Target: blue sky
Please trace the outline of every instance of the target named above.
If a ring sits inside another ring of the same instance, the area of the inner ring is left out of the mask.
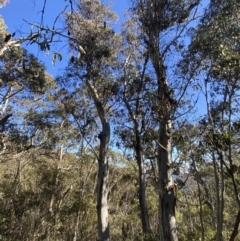
[[[41,20],[41,13],[43,6],[44,0],[11,0],[5,7],[0,9],[0,15],[2,15],[6,24],[8,27],[8,31],[12,33],[13,32],[18,31],[15,37],[19,37],[30,33],[30,26],[22,20],[24,19],[32,23],[39,23]],[[60,73],[59,71],[64,68],[67,64],[69,60],[69,56],[67,52],[67,47],[60,49],[62,56],[63,54],[63,59],[61,62],[57,61],[55,67],[52,66],[52,54],[50,53],[47,57],[45,53],[40,51],[36,45],[28,45],[27,49],[36,55],[41,61],[45,63],[48,72],[54,76]],[[56,17],[62,10],[64,8],[68,1],[62,0],[47,0],[46,5],[44,17],[44,25],[51,27]],[[119,17],[119,20],[115,27],[117,32],[120,28],[121,24],[124,20],[124,12],[128,9],[130,0],[112,0],[113,4],[112,10],[118,13]],[[210,0],[202,0],[202,7],[206,7]],[[200,109],[204,109],[205,103],[201,103],[199,107]],[[59,45],[57,49],[52,48],[51,51],[55,51],[59,52]],[[104,0],[104,2],[108,2],[108,0]]]
[[[24,36],[30,32],[30,27],[23,19],[29,22],[34,23],[39,23],[41,20],[41,12],[43,8],[44,0],[11,0],[5,7],[0,9],[0,15],[2,15],[8,28],[8,31],[12,33],[13,32],[18,31],[15,37]],[[57,62],[55,67],[53,69],[52,62],[52,54],[46,56],[44,52],[39,51],[36,45],[28,45],[27,49],[35,54],[38,58],[44,62],[47,67],[48,72],[54,75],[56,75],[59,68],[66,66],[69,59],[67,52],[67,47],[60,50],[63,56],[61,63]],[[44,17],[44,25],[47,25],[51,27],[56,17],[61,12],[68,2],[69,1],[63,0],[47,0],[46,5]],[[118,13],[119,17],[119,20],[114,29],[119,32],[121,24],[124,20],[124,12],[128,9],[130,0],[112,0],[113,4],[112,10]],[[202,7],[205,7],[210,0],[202,0]],[[57,49],[52,48],[51,51],[59,51],[59,45]],[[104,0],[104,2],[108,3],[108,0]]]
[[[43,6],[44,0],[40,1],[41,0],[11,0],[5,7],[0,9],[0,13],[4,18],[8,26],[11,31],[22,29],[28,24],[23,22],[23,19],[33,21],[39,22],[41,18],[41,11]],[[46,0],[45,16],[44,21],[45,24],[52,23],[56,17],[66,5],[67,2],[64,0]],[[112,10],[118,13],[119,17],[119,24],[124,20],[124,12],[128,7],[128,0],[117,0],[113,4]]]
[[[8,28],[7,30],[12,33],[17,31],[16,36],[17,37],[28,34],[30,31],[30,27],[23,19],[29,22],[34,23],[39,23],[41,20],[41,13],[43,6],[44,0],[11,0],[5,7],[0,9],[0,15],[3,16],[5,22]],[[27,47],[29,50],[39,57],[39,59],[43,61],[47,67],[48,72],[53,75],[57,74],[59,68],[64,68],[67,64],[69,58],[67,54],[67,47],[62,49],[63,55],[63,59],[61,63],[57,62],[54,68],[51,63],[52,59],[51,54],[47,56],[43,52],[39,51],[37,47],[32,45]],[[62,0],[47,0],[46,5],[44,17],[44,25],[52,26],[53,23],[56,17],[63,9],[66,5],[68,1]],[[128,7],[128,0],[116,0],[113,4],[112,10],[118,13],[119,17],[119,20],[115,27],[116,30],[120,29],[120,25],[124,20],[124,13]],[[55,51],[52,48],[51,51]]]

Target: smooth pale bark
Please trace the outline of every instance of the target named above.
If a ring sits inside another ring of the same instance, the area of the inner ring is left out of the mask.
[[[105,111],[98,95],[96,89],[88,79],[87,84],[91,93],[93,97],[96,108],[101,121],[102,126],[102,130],[98,137],[100,140],[100,146],[98,160],[98,172],[97,195],[97,205],[98,227],[98,231],[99,241],[109,241],[110,239],[109,223],[108,216],[108,163],[107,154],[109,145],[110,137],[110,125],[107,119]]]

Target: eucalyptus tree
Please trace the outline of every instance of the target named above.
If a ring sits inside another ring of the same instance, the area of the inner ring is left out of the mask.
[[[112,106],[114,104],[113,97],[118,91],[115,79],[114,70],[117,57],[117,50],[120,43],[120,37],[112,30],[111,25],[116,19],[117,15],[110,11],[110,6],[104,5],[97,0],[93,1],[82,0],[77,3],[76,10],[66,15],[66,26],[68,33],[71,37],[69,40],[69,52],[72,52],[69,67],[65,70],[69,77],[65,83],[73,84],[72,87],[85,88],[89,99],[94,103],[94,107],[100,120],[102,130],[97,135],[100,141],[99,152],[97,157],[98,163],[97,207],[98,223],[98,235],[100,240],[109,240],[110,237],[108,215],[108,160],[107,156],[110,139],[110,123],[109,123]]]
[[[234,156],[235,136],[235,130],[233,124],[238,122],[239,101],[238,97],[239,87],[239,20],[239,8],[237,0],[229,1],[211,1],[209,7],[201,21],[201,23],[197,30],[192,29],[191,34],[192,42],[189,48],[189,54],[186,54],[185,65],[187,70],[193,69],[197,70],[196,74],[200,73],[203,77],[199,84],[206,102],[208,120],[207,122],[211,129],[212,151],[213,157],[217,158],[217,163],[221,166],[220,178],[220,182],[216,171],[215,176],[222,186],[217,195],[218,201],[218,211],[216,241],[225,239],[223,235],[224,212],[224,197],[223,193],[225,177],[222,173],[226,170],[232,181],[232,187],[235,195],[235,199],[238,209],[234,226],[231,234],[228,240],[234,240],[238,233],[240,209],[239,191],[236,182],[235,166],[237,161]],[[213,165],[217,164],[215,159]],[[201,66],[198,68],[195,66]]]
[[[200,120],[190,124],[186,124],[180,129],[174,139],[179,154],[179,158],[187,163],[186,167],[182,170],[176,180],[178,187],[178,200],[179,198],[178,213],[180,210],[179,225],[179,237],[185,239],[193,239],[206,240],[210,239],[217,240],[230,240],[235,224],[235,214],[238,209],[237,205],[231,205],[236,201],[235,192],[232,183],[232,177],[224,163],[229,164],[227,163],[229,137],[226,132],[221,133],[222,124],[227,122],[227,118],[222,119],[222,113],[226,110],[220,106],[217,108],[212,108],[211,113],[216,129],[213,131],[211,124],[207,116],[202,117]],[[240,181],[238,176],[239,170],[238,135],[238,125],[235,121],[232,127],[231,138],[231,146],[233,166],[232,170],[236,184]],[[187,229],[181,220],[184,220],[190,224]]]
[[[45,72],[45,67],[35,56],[19,46],[17,47],[12,47],[6,50],[0,58],[0,76],[1,82],[0,87],[1,97],[0,102],[1,114],[0,112],[1,120],[1,134],[2,132],[1,145],[2,153],[6,148],[7,138],[8,134],[24,132],[25,127],[24,119],[27,114],[26,113],[31,109],[35,108],[39,100],[44,96],[44,92],[53,84],[53,78]],[[30,140],[26,143],[26,145],[30,145]],[[11,124],[7,125],[11,118]],[[23,129],[19,127],[23,125]],[[20,151],[28,147],[26,146]]]
[[[175,27],[188,20],[192,9],[199,4],[199,0],[185,2],[183,1],[147,1],[137,0],[133,2],[133,10],[137,15],[138,19],[141,24],[143,38],[148,49],[149,58],[154,69],[157,81],[157,97],[159,105],[158,112],[159,133],[158,134],[158,157],[159,179],[159,228],[160,240],[178,240],[175,213],[175,206],[176,200],[174,192],[174,182],[172,177],[173,169],[171,155],[172,123],[172,116],[173,112],[176,107],[176,103],[174,95],[169,86],[167,79],[167,70],[164,61],[167,52],[171,47],[176,42],[180,35],[178,31],[174,39],[165,45],[161,41],[161,35],[171,27]]]
[[[0,53],[0,93],[1,91],[0,106],[1,111],[0,116],[1,133],[11,131],[11,133],[20,132],[20,130],[25,128],[20,128],[21,124],[24,127],[26,123],[23,124],[25,115],[30,109],[32,110],[40,103],[37,101],[43,99],[44,94],[48,88],[48,90],[54,88],[54,79],[46,71],[45,65],[36,57],[20,46],[23,39],[11,40],[12,35],[6,32],[6,27],[3,20],[2,20],[0,28],[0,44],[3,51]],[[2,152],[5,147],[6,136],[1,139]],[[11,118],[12,119],[10,129],[5,128]],[[19,108],[20,105],[23,108]],[[8,44],[10,42],[13,44]]]
[[[116,113],[117,123],[116,132],[120,137],[124,147],[128,149],[131,152],[132,151],[137,163],[138,169],[138,182],[139,202],[141,214],[142,230],[145,235],[151,232],[146,197],[146,164],[145,160],[147,155],[146,146],[147,140],[146,136],[152,123],[153,118],[152,103],[153,98],[151,92],[154,87],[154,84],[151,78],[151,74],[148,69],[148,62],[149,58],[145,47],[141,42],[139,27],[136,20],[132,16],[124,23],[122,32],[123,38],[122,56],[123,61],[121,69],[122,70],[120,78],[120,82],[122,83],[122,88],[121,97],[124,107],[121,111]]]
[[[0,101],[1,133],[1,155],[0,157],[1,165],[5,164],[9,169],[4,168],[1,175],[10,176],[1,183],[1,194],[5,195],[5,199],[1,203],[1,220],[4,220],[3,229],[1,229],[1,237],[5,240],[13,240],[17,239],[26,240],[30,234],[33,234],[37,228],[30,225],[27,221],[31,215],[36,217],[36,223],[42,218],[35,215],[43,207],[38,203],[39,195],[22,183],[24,176],[28,171],[29,163],[34,163],[38,154],[39,159],[45,157],[49,154],[51,145],[48,143],[54,139],[53,131],[59,131],[59,125],[54,123],[54,118],[49,118],[43,113],[46,102],[46,92],[51,90],[55,87],[53,79],[46,71],[44,64],[39,61],[35,56],[19,46],[14,44],[14,39],[9,45],[12,36],[3,29],[1,29],[1,46],[6,49],[0,53],[0,93],[1,97]],[[27,209],[32,203],[34,211],[28,216],[29,212]],[[49,217],[44,210],[46,219]],[[29,217],[25,219],[25,215]],[[28,169],[25,173],[25,168]],[[35,175],[30,177],[36,177]],[[30,180],[29,184],[32,184]]]

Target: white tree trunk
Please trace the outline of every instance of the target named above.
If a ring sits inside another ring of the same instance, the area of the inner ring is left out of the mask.
[[[98,173],[97,196],[97,205],[98,227],[98,231],[99,241],[110,241],[110,236],[108,214],[108,190],[109,192],[108,185],[108,163],[107,154],[109,145],[110,137],[110,125],[107,119],[105,111],[95,88],[89,80],[87,80],[87,84],[92,94],[97,111],[101,121],[102,126],[102,130],[98,137],[100,140],[100,144],[98,160]]]

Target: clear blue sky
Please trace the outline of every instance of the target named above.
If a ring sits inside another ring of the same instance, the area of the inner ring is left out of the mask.
[[[10,30],[18,29],[24,27],[23,19],[39,22],[41,18],[41,11],[43,6],[44,0],[11,0],[4,8],[0,9],[0,13],[4,18]],[[67,4],[67,1],[63,0],[47,0],[46,5],[44,23],[52,23],[55,18]],[[113,4],[112,10],[118,13],[119,17],[120,23],[124,20],[124,12],[128,7],[128,0],[116,0]],[[108,1],[103,1],[106,2]]]
[[[30,30],[30,26],[22,20],[24,19],[32,23],[36,23],[41,21],[41,12],[44,4],[44,0],[10,0],[10,2],[4,7],[0,9],[0,15],[3,16],[5,22],[8,28],[7,30],[12,33],[16,31],[21,31],[21,33],[17,32],[15,37],[19,37],[21,35],[28,34]],[[51,27],[56,17],[63,9],[66,5],[68,1],[62,0],[47,0],[46,5],[44,17],[44,25]],[[49,73],[53,74],[53,75],[57,74],[57,69],[65,67],[69,59],[68,55],[63,56],[63,60],[60,64],[58,61],[53,69],[51,62],[51,55],[47,56],[43,53],[39,51],[36,46],[28,46],[28,50],[29,50],[38,56],[46,65]],[[116,25],[116,30],[120,29],[120,25],[124,20],[124,13],[128,6],[128,0],[116,0],[113,4],[112,10],[118,13],[119,17],[119,21]],[[67,47],[61,51],[67,53]],[[107,0],[103,2],[108,2]]]

